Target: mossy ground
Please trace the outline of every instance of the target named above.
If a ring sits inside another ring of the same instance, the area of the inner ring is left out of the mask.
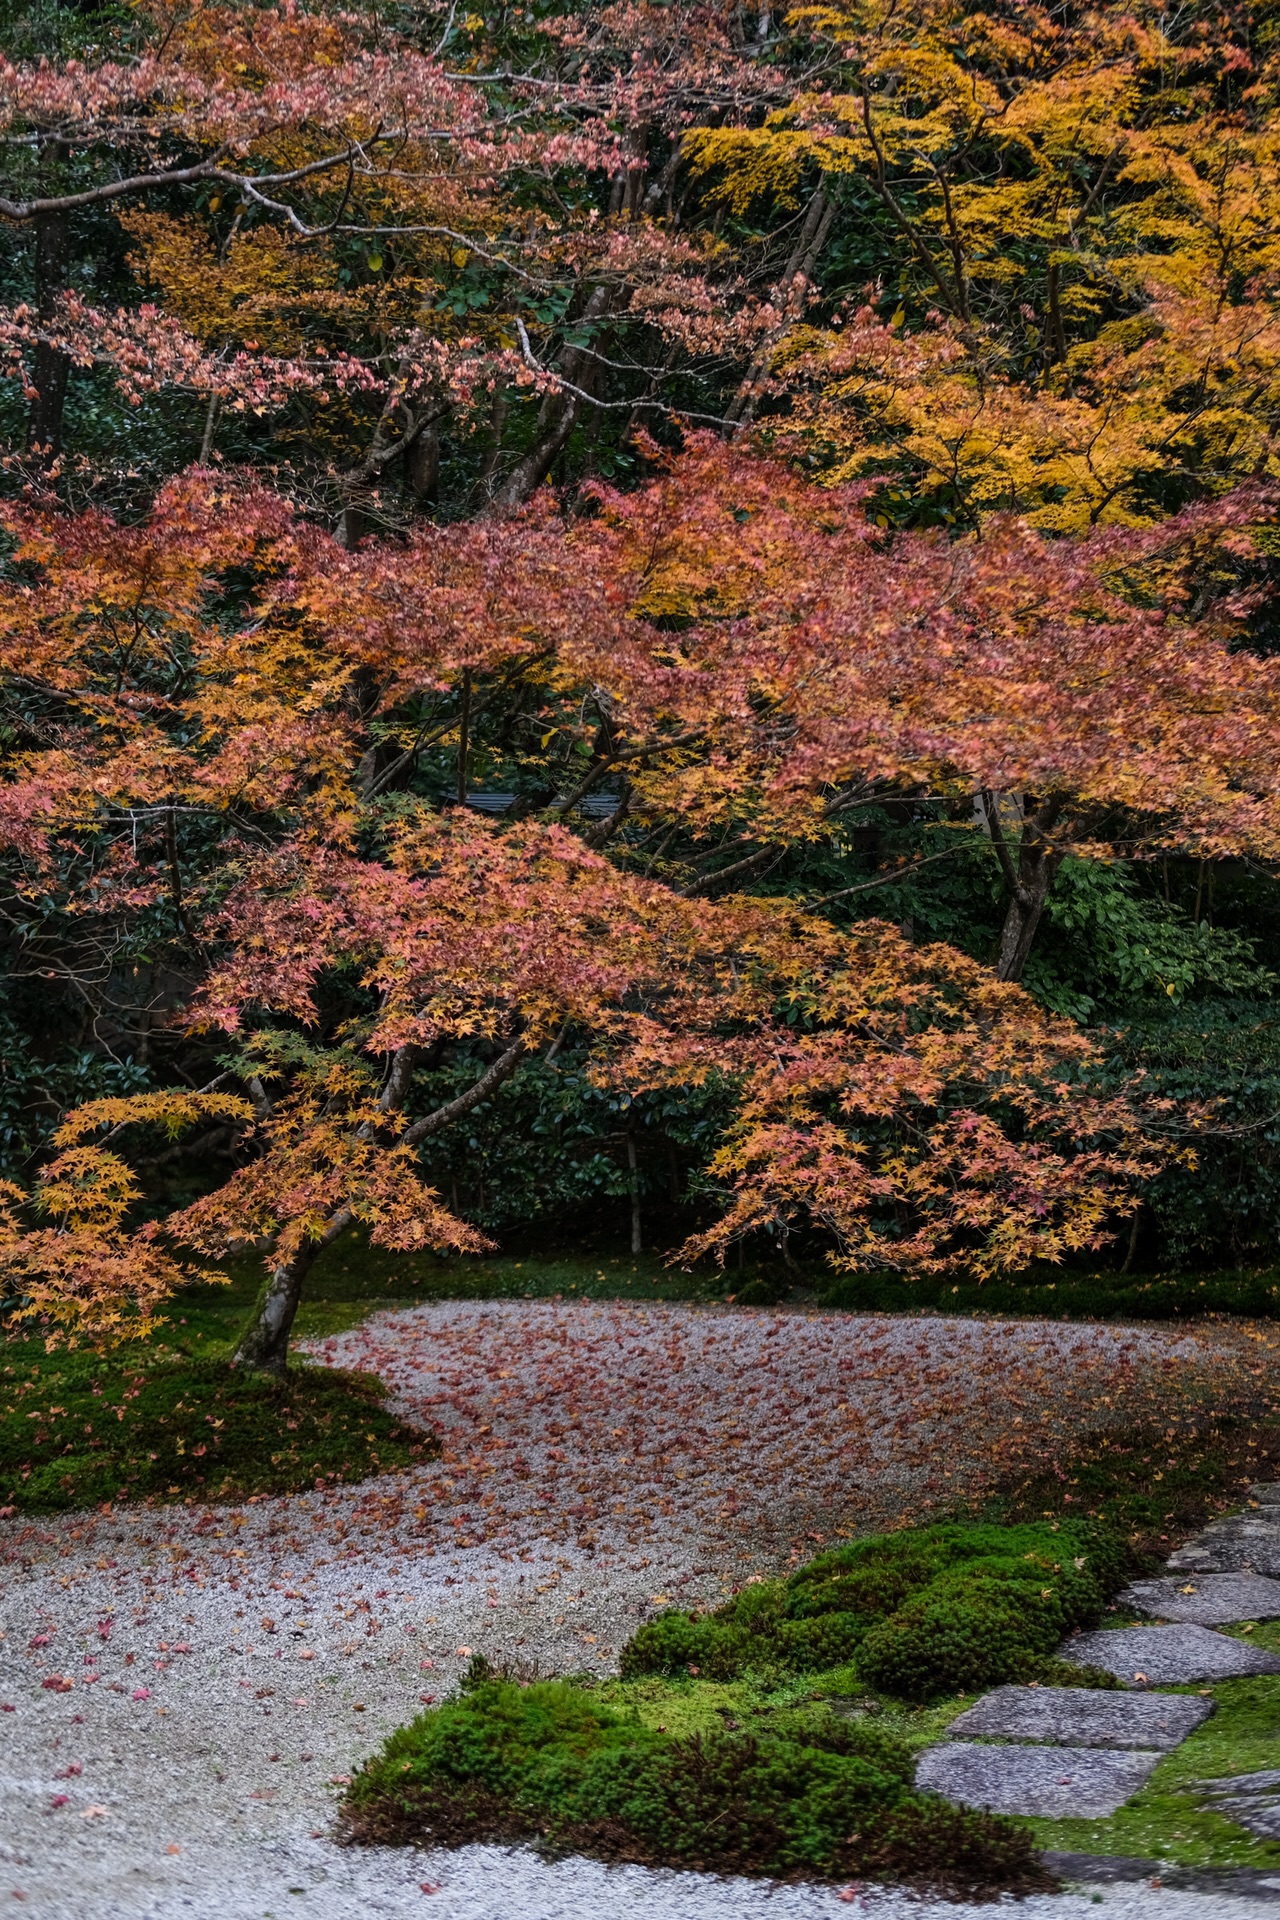
[[[294,1363],[281,1387],[233,1376],[226,1363],[262,1282],[261,1262],[248,1256],[228,1265],[228,1283],[194,1285],[169,1301],[155,1336],[102,1358],[82,1351],[46,1350],[43,1338],[17,1329],[0,1338],[0,1504],[29,1512],[67,1510],[119,1499],[163,1502],[292,1492],[325,1483],[352,1482],[407,1466],[435,1451],[431,1436],[407,1427],[386,1411],[377,1380]],[[294,1328],[295,1343],[340,1334],[375,1312],[453,1298],[640,1298],[706,1297],[706,1281],[667,1276],[660,1259],[450,1261],[390,1255],[352,1236],[326,1252],[314,1269]]]
[[[1052,1884],[1025,1829],[1010,1821],[914,1792],[912,1749],[880,1716],[838,1714],[822,1701],[793,1699],[761,1704],[745,1721],[709,1699],[681,1726],[641,1714],[634,1689],[502,1678],[477,1661],[459,1696],[396,1731],[356,1775],[343,1802],[340,1833],[349,1843],[456,1846],[478,1841],[528,1842],[553,1853],[579,1852],[607,1860],[793,1880],[847,1880],[851,1875],[908,1882],[964,1896],[1042,1889]]]
[[[27,1512],[67,1510],[105,1503],[239,1498],[349,1481],[408,1466],[435,1451],[431,1436],[409,1429],[384,1408],[380,1384],[370,1377],[296,1365],[281,1381],[233,1373],[224,1360],[103,1361],[83,1355],[28,1355],[25,1365],[9,1347],[0,1366],[0,1506]]]
[[[1166,1691],[1213,1696],[1215,1714],[1157,1767],[1145,1787],[1114,1815],[1104,1820],[1029,1821],[1040,1844],[1053,1849],[1150,1858],[1181,1866],[1280,1869],[1280,1842],[1257,1839],[1187,1789],[1197,1782],[1276,1767],[1280,1743],[1280,1676],[1257,1676],[1202,1686],[1171,1688]],[[1260,1623],[1249,1633],[1223,1629],[1280,1653],[1280,1622]]]

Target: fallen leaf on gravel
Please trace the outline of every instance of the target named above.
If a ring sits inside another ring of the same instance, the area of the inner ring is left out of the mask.
[[[434,1894],[441,1890],[442,1883],[435,1883],[425,1882],[420,1884],[420,1891],[429,1895]]]
[[[435,1703],[437,1696],[430,1693],[420,1693],[419,1698],[420,1702],[425,1705],[431,1705]]]
[[[465,1658],[471,1657],[473,1650],[470,1646],[462,1646],[457,1649],[457,1656]]]
[[[11,1703],[0,1703],[0,1712],[16,1712],[16,1706]]]
[[[51,1808],[59,1808],[69,1803],[69,1796],[65,1794],[56,1794],[52,1796],[50,1803]]]
[[[165,1850],[168,1855],[179,1855],[182,1850],[181,1845],[177,1843],[170,1843]]]
[[[305,1649],[300,1652],[300,1658],[305,1661],[310,1661],[315,1657],[313,1650]]]
[[[351,1776],[344,1774],[329,1777],[328,1785],[343,1786],[351,1784]]]
[[[86,1819],[105,1817],[108,1811],[107,1807],[95,1804],[85,1808],[81,1813],[81,1818]]]
[[[131,1698],[136,1701],[143,1700],[150,1698],[150,1689],[146,1687],[139,1687],[133,1691]]]

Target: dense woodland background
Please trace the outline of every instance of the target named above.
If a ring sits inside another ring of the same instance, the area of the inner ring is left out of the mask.
[[[114,699],[137,638],[99,584],[74,588],[94,514],[144,526],[168,483],[191,468],[255,476],[346,553],[413,554],[422,529],[490,528],[550,487],[570,528],[650,483],[693,433],[782,462],[815,490],[871,481],[858,510],[889,541],[925,530],[957,542],[996,539],[1012,514],[1057,544],[1152,527],[1271,480],[1280,412],[1280,3],[1192,0],[1182,6],[866,0],[783,11],[726,4],[272,7],[54,5],[0,12],[7,131],[0,229],[2,495],[11,505],[5,632],[17,633],[50,579],[107,628],[91,668]],[[1010,947],[1011,843],[1030,819],[943,778],[863,781],[787,831],[742,802],[716,816],[690,803],[679,758],[629,764],[615,746],[609,699],[532,646],[389,698],[373,667],[348,677],[340,697],[364,729],[349,775],[361,806],[385,821],[415,799],[501,821],[555,817],[617,866],[695,898],[787,896],[840,928],[887,920],[914,943],[945,941],[1095,1035],[1115,1088],[1139,1069],[1178,1104],[1214,1103],[1192,1165],[1167,1165],[1107,1255],[1128,1268],[1271,1263],[1280,1222],[1279,888],[1265,848],[1147,833],[1139,767],[1129,809],[1109,796],[1050,866],[1017,954]],[[172,1019],[208,966],[212,917],[229,884],[228,820],[171,800],[126,801],[99,785],[99,814],[65,824],[39,880],[19,835],[0,864],[0,1163],[7,1178],[29,1186],[67,1109],[101,1096],[209,1083],[230,1058],[220,1040]],[[723,1206],[704,1174],[733,1108],[722,1083],[629,1093],[590,1076],[587,1036],[570,1029],[454,1126],[423,1143],[422,1166],[446,1205],[502,1242],[578,1234],[672,1245]],[[1242,608],[1223,644],[1269,659],[1277,647],[1271,505],[1250,494],[1251,547],[1204,537],[1179,575],[1186,617]],[[143,1156],[150,1209],[203,1194],[247,1152],[234,1126],[213,1123]],[[0,722],[8,756],[75,750],[52,678],[10,661]],[[473,1084],[495,1047],[456,1037],[422,1065],[412,1111],[426,1111]],[[140,600],[132,615],[153,652],[138,700],[176,700],[192,661]],[[200,620],[251,632],[256,588],[248,566],[224,570]],[[245,801],[233,832],[265,844],[294,827],[289,804]],[[354,1016],[359,990],[335,976],[322,1012],[330,1033]],[[802,1222],[772,1242],[781,1258],[821,1252],[823,1232]],[[322,74],[360,57],[363,95],[326,98]],[[442,75],[423,130],[398,127],[400,90],[427,95]],[[62,570],[30,542],[59,536],[60,515],[79,528]],[[690,612],[675,589],[646,614],[678,635]],[[111,895],[127,848],[158,883]],[[274,103],[257,121],[224,101],[232,85]]]

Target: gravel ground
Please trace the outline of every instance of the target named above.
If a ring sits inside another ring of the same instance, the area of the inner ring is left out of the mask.
[[[567,1861],[551,1869],[526,1856],[482,1848],[446,1857],[336,1849],[324,1834],[344,1774],[419,1706],[451,1689],[473,1650],[513,1656],[545,1672],[613,1670],[618,1647],[657,1605],[708,1601],[746,1576],[812,1553],[817,1542],[892,1512],[916,1514],[1024,1451],[1024,1436],[1090,1424],[1122,1394],[1130,1405],[1171,1373],[1226,1358],[1226,1333],[509,1301],[435,1306],[378,1318],[320,1350],[329,1364],[376,1367],[406,1413],[442,1433],[443,1458],[403,1476],[230,1508],[133,1509],[3,1525],[0,1543],[0,1896],[50,1920],[309,1914],[327,1919],[428,1910],[459,1920],[581,1920],[642,1912],[651,1920],[813,1920],[851,1907],[823,1890],[775,1890]],[[1238,1902],[1163,1892],[1160,1916],[1232,1914]],[[1142,1891],[1109,1888],[1090,1912],[1140,1917],[1156,1911]],[[875,1894],[875,1913],[931,1911]],[[1027,1916],[1072,1910],[1067,1898],[1020,1907]]]

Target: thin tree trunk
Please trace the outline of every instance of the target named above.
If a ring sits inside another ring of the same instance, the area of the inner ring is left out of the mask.
[[[1053,856],[1042,853],[1034,862],[1020,861],[1023,876],[1010,896],[1002,929],[996,967],[997,975],[1001,980],[1017,982],[1022,979],[1042,916],[1057,861]]]
[[[210,394],[207,406],[205,422],[197,464],[205,467],[211,459],[214,451],[217,427],[220,411],[220,395],[215,391]]]
[[[989,832],[1010,889],[995,968],[999,979],[1014,982],[1022,980],[1053,880],[1063,857],[1048,838],[1061,810],[1053,799],[1042,807],[1028,806],[1023,811],[1016,857],[1010,848],[1001,814],[1002,795],[987,792],[983,797],[983,808]]]
[[[631,1253],[638,1256],[642,1251],[642,1223],[637,1155],[634,1137],[629,1131],[626,1136],[626,1145],[629,1179],[631,1214]]]
[[[1139,1240],[1142,1211],[1140,1206],[1135,1209],[1132,1218],[1126,1253],[1120,1270],[1121,1274],[1127,1274],[1132,1270]]]
[[[741,426],[750,422],[765,391],[773,353],[786,326],[799,318],[798,284],[808,281],[829,236],[836,207],[827,199],[823,186],[819,185],[812,197],[795,246],[775,290],[777,302],[785,317],[784,327],[771,335],[765,344],[757,350],[733,400],[726,410],[726,419]]]
[[[282,1374],[286,1368],[290,1335],[308,1273],[321,1252],[354,1222],[352,1208],[344,1204],[331,1215],[319,1237],[304,1240],[293,1254],[272,1266],[231,1361],[236,1369]],[[412,1145],[440,1131],[478,1105],[510,1076],[524,1056],[524,1040],[518,1036],[465,1093],[412,1123],[399,1137],[401,1143]],[[419,1055],[417,1048],[403,1047],[395,1054],[378,1104],[385,1114],[400,1110],[407,1099]]]
[[[350,1209],[343,1207],[333,1216],[319,1240],[304,1240],[290,1257],[282,1260],[270,1270],[234,1354],[232,1364],[238,1370],[283,1375],[286,1370],[291,1331],[302,1296],[305,1280],[320,1253],[353,1221]]]
[[[43,341],[38,344],[33,357],[32,382],[35,391],[28,419],[28,447],[41,460],[50,461],[60,453],[70,362],[66,354]],[[59,299],[66,290],[70,261],[70,215],[63,209],[38,215],[34,233],[34,271],[37,311],[42,322],[51,323],[57,314]],[[42,173],[47,174],[50,166],[55,176],[66,148],[56,140],[47,148]]]
[[[535,444],[493,493],[492,502],[497,510],[510,509],[527,501],[548,476],[555,461],[566,446],[579,418],[583,402],[576,393],[548,393],[540,411]],[[596,287],[588,298],[578,324],[603,318],[611,302],[611,289],[602,285]],[[560,370],[566,380],[584,385],[582,373],[585,356],[576,348],[566,347],[560,357]],[[586,377],[594,380],[594,366],[592,370]]]
[[[459,723],[459,738],[456,775],[456,795],[459,806],[464,806],[467,800],[471,687],[471,670],[464,670],[461,679]]]

